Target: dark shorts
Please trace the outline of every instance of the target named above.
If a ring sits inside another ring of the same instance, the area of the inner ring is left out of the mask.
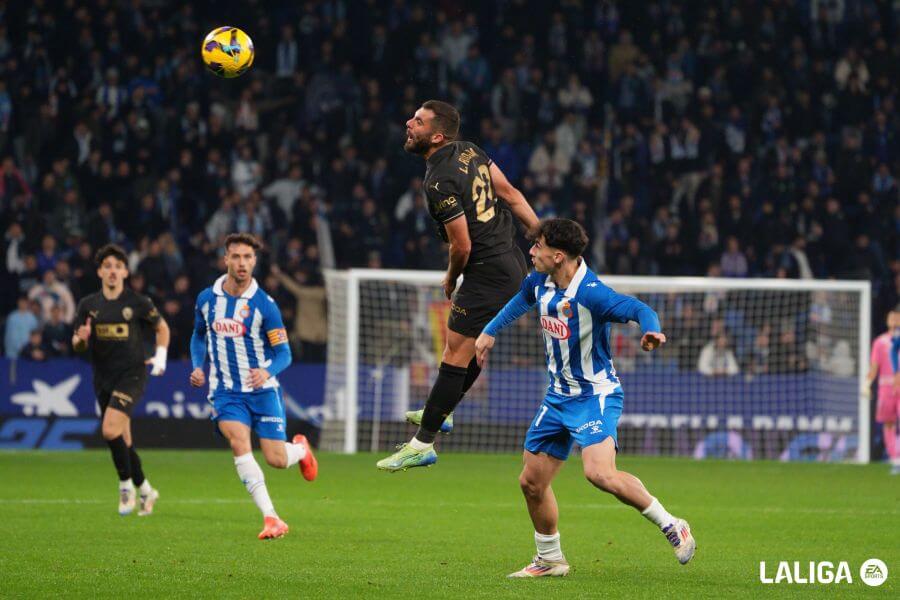
[[[125,373],[114,377],[98,378],[95,373],[95,393],[102,415],[110,407],[125,413],[130,417],[135,407],[141,400],[145,390],[147,379],[146,373],[142,370],[138,372]]]
[[[517,247],[506,253],[469,263],[465,268],[463,281],[453,297],[448,323],[449,329],[462,335],[473,338],[477,337],[488,323],[520,289],[523,280],[527,274],[527,264],[521,251]]]

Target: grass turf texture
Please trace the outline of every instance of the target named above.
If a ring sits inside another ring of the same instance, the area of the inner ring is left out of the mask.
[[[224,451],[142,451],[144,469],[162,496],[152,517],[117,516],[115,474],[106,451],[72,453],[0,452],[0,597],[194,597],[411,598],[752,597],[775,596],[896,597],[900,575],[900,546],[897,531],[900,478],[888,476],[886,466],[750,463],[621,457],[619,467],[637,474],[672,512],[691,521],[699,551],[690,565],[680,566],[662,535],[635,511],[591,487],[582,476],[580,459],[572,457],[553,484],[561,507],[562,543],[573,570],[566,579],[508,580],[504,576],[526,564],[534,551],[531,525],[517,485],[520,457],[509,455],[444,454],[436,467],[389,475],[374,469],[375,455],[320,455],[320,478],[310,485],[293,469],[283,473],[263,466],[276,508],[292,529],[286,538],[265,542],[255,539],[263,521],[236,476],[230,456]],[[853,585],[764,585],[759,582],[759,560],[766,560],[772,577],[778,560],[850,561]],[[871,556],[885,560],[891,573],[885,585],[869,589],[858,577],[859,565]]]

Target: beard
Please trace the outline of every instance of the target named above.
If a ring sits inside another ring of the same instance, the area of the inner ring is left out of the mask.
[[[431,148],[431,144],[427,138],[408,138],[404,144],[404,150],[412,154],[419,155],[423,155]]]

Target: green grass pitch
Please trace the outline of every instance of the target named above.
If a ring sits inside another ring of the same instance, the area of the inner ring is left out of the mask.
[[[752,463],[621,457],[619,467],[637,474],[671,511],[690,520],[699,545],[693,563],[680,567],[662,535],[640,515],[590,486],[582,476],[580,459],[572,457],[553,486],[561,506],[562,543],[573,572],[564,579],[508,580],[506,574],[523,566],[534,553],[532,530],[517,483],[520,456],[444,453],[435,467],[390,475],[374,469],[375,455],[320,455],[320,480],[307,484],[294,469],[283,473],[263,466],[276,508],[292,529],[286,538],[265,543],[255,539],[262,520],[237,477],[228,451],[143,451],[145,470],[162,495],[154,516],[117,516],[114,470],[105,450],[74,453],[0,452],[0,597],[333,598],[556,598],[894,597],[900,587],[900,477],[889,477],[886,466]],[[848,561],[853,571],[853,585],[764,585],[759,582],[759,561]],[[874,556],[886,562],[891,573],[883,586],[870,589],[858,579],[859,564]]]

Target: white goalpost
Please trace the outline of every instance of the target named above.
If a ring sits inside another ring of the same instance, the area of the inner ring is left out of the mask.
[[[657,311],[669,342],[653,354],[640,350],[637,324],[613,324],[610,338],[614,364],[625,391],[625,406],[619,425],[620,450],[624,453],[715,458],[869,462],[870,406],[860,392],[865,377],[870,339],[870,283],[859,281],[645,277],[607,276],[600,279],[617,291],[638,297]],[[404,421],[404,411],[422,408],[435,378],[445,337],[449,303],[441,292],[442,271],[352,269],[325,272],[329,306],[325,418],[321,440],[323,448],[348,453],[362,451],[383,452],[408,439],[416,429]],[[520,452],[525,433],[546,390],[547,376],[540,324],[532,311],[500,334],[486,369],[454,412],[454,432],[438,438],[438,451]]]

